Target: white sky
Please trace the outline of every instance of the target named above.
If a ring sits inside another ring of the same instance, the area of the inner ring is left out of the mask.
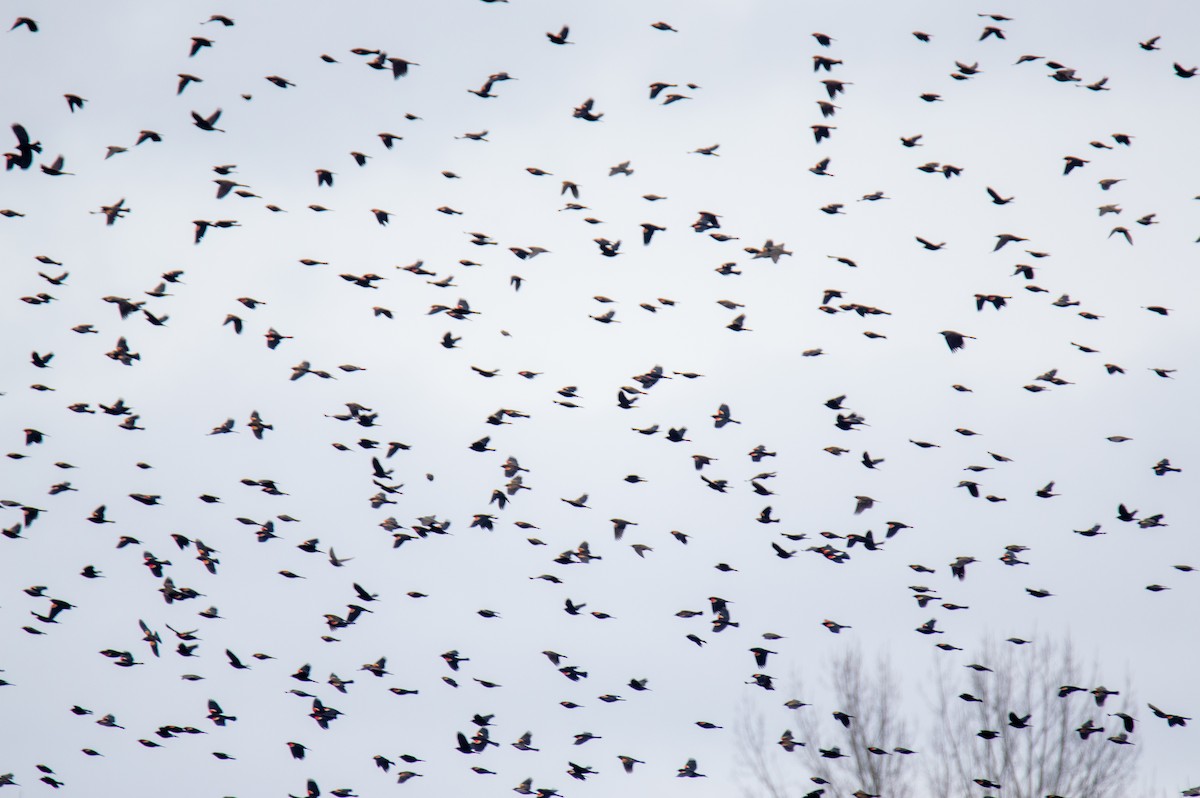
[[[825,656],[855,642],[898,663],[917,724],[932,656],[967,661],[986,638],[1063,638],[1099,661],[1104,684],[1133,684],[1144,790],[1179,790],[1199,782],[1194,728],[1166,729],[1144,702],[1184,715],[1200,713],[1200,689],[1191,673],[1199,576],[1171,568],[1200,562],[1194,539],[1196,307],[1199,163],[1192,155],[1200,81],[1177,78],[1171,64],[1200,64],[1200,14],[1192,4],[877,2],[823,4],[446,0],[438,3],[5,3],[3,20],[34,16],[41,30],[0,33],[1,108],[44,146],[38,165],[64,154],[70,177],[15,170],[0,174],[0,206],[25,215],[0,219],[2,447],[0,497],[46,511],[19,539],[0,538],[1,715],[10,719],[0,761],[31,796],[48,792],[34,766],[45,763],[77,794],[107,794],[184,777],[201,796],[302,794],[306,778],[366,795],[504,794],[525,777],[569,795],[728,795],[739,786],[736,721],[751,706],[773,735],[791,725],[789,674],[818,685]],[[838,567],[805,550],[824,531],[883,534],[888,519],[914,528]],[[385,463],[404,492],[378,511],[363,437],[412,445]],[[138,622],[200,631],[196,658],[150,655]],[[374,611],[324,644],[322,613],[345,614],[354,581],[381,595]],[[173,562],[167,574],[205,597],[166,606],[140,561],[143,550]],[[616,407],[616,390],[655,365],[705,377],[661,381],[629,411]],[[495,713],[495,749],[467,758],[452,749],[473,713]],[[429,513],[452,521],[451,533],[393,548],[383,518],[408,526]],[[519,458],[527,486],[504,511],[486,504],[508,455]],[[144,432],[65,408],[120,398],[134,408]],[[775,693],[748,686],[761,633],[773,631]],[[397,788],[370,760],[408,752],[424,777]],[[290,688],[304,688],[346,713],[322,732]],[[401,80],[365,67],[356,46],[417,62]],[[49,626],[33,620],[49,603],[20,592],[34,583],[77,606]],[[841,393],[870,426],[842,433],[822,402]],[[219,551],[219,575],[211,576],[169,534],[198,538]],[[148,751],[135,741],[170,723],[207,730]],[[168,322],[122,321],[104,296],[131,297]],[[819,312],[824,288],[890,315]],[[906,587],[917,583],[970,611],[919,610]],[[707,596],[728,598],[739,628],[710,632]],[[850,82],[833,119],[819,117],[824,77]],[[218,163],[259,197],[214,199]],[[330,419],[350,401],[380,413],[371,430]],[[1110,92],[1050,80],[1043,59],[1054,59]],[[352,559],[339,569],[294,547],[310,537]],[[277,516],[278,539],[261,545],[238,519]],[[708,490],[692,468],[693,453],[717,458],[702,474],[731,481],[727,495]],[[724,244],[688,229],[701,210],[720,214]],[[980,12],[1005,14],[1006,40],[979,41]],[[602,560],[566,567],[551,560],[586,539]],[[646,97],[652,81],[675,83],[690,99],[663,106]],[[1146,530],[1114,519],[1119,502],[1169,525]],[[742,252],[771,238],[795,253],[774,264]],[[462,297],[480,314],[462,322],[426,311]],[[553,672],[544,648],[591,674],[576,684]],[[103,356],[122,335],[142,358],[129,368]],[[452,648],[469,658],[450,689],[440,654]],[[109,228],[93,212],[124,197],[131,213]],[[561,180],[578,182],[585,211],[562,210]],[[192,244],[193,219],[239,221]],[[204,718],[209,697],[240,720],[218,729]],[[95,652],[129,649],[143,665],[121,670]],[[219,109],[221,133],[196,130],[189,115]],[[969,477],[1005,503],[972,499],[955,484]],[[253,409],[276,428],[259,443],[245,426]],[[975,293],[1011,296],[1006,309],[975,311]],[[302,359],[338,378],[287,380]],[[185,273],[164,299],[146,296],[172,268]],[[996,562],[1008,543],[1031,547],[1015,569]],[[237,480],[274,478],[287,496],[267,496]],[[502,406],[531,415],[501,428],[485,423]],[[931,160],[963,168],[953,180],[915,169]],[[358,668],[384,654],[393,675],[378,680]],[[370,272],[387,278],[369,291],[337,277]],[[1071,385],[1021,390],[1052,368]],[[741,423],[714,430],[710,417],[723,402]],[[602,121],[572,119],[572,109],[591,96]],[[959,584],[947,563],[964,554],[978,559]],[[565,615],[567,597],[615,618]],[[583,783],[564,774],[569,760],[601,771]],[[747,479],[765,470],[773,497],[754,496]],[[932,640],[911,631],[932,616],[947,633]],[[565,385],[578,386],[578,410],[553,404]],[[466,93],[505,70],[491,100]],[[829,75],[812,73],[814,54],[843,60]],[[323,683],[331,671],[355,682],[344,697]],[[975,336],[952,355],[938,330]],[[619,257],[601,258],[595,237],[622,241]],[[261,338],[269,327],[294,337],[271,352]],[[467,527],[479,512],[498,515],[493,533]],[[537,245],[550,252],[521,262],[506,249]],[[760,442],[779,455],[755,465],[745,454]],[[956,60],[980,68],[970,81],[951,80]],[[1184,471],[1156,478],[1150,468],[1163,457]],[[708,779],[674,778],[689,757]],[[229,669],[225,648],[254,664],[250,672]],[[646,760],[628,781],[615,756]],[[311,747],[307,761],[292,762],[286,740]],[[638,522],[615,543],[610,517]],[[1031,263],[1040,294],[1011,272]],[[671,445],[661,433],[681,425],[692,441]],[[48,370],[31,366],[30,351],[55,353]],[[487,233],[499,246],[473,247],[465,231]],[[540,754],[509,747],[527,729]],[[854,627],[837,637],[820,627],[826,617]],[[853,516],[857,494],[876,498],[876,508]],[[176,97],[178,72],[204,78]],[[246,322],[241,337],[220,323],[231,312]],[[644,248],[640,223],[667,227]],[[318,685],[287,678],[309,662]],[[335,171],[334,187],[317,187],[314,169]],[[129,493],[161,494],[161,506],[141,506]],[[886,460],[873,472],[858,463],[864,450]],[[1029,239],[991,252],[1001,232]],[[238,435],[205,435],[232,416]],[[422,259],[435,278],[396,269]],[[454,352],[438,345],[447,329],[463,339]],[[44,432],[45,443],[25,447],[23,428]],[[575,748],[571,736],[585,730],[604,737]],[[85,521],[103,503],[113,526]],[[767,503],[782,524],[753,523]],[[566,23],[572,46],[545,40]],[[190,36],[215,42],[189,59]],[[1090,162],[1063,177],[1064,155]],[[125,732],[93,724],[112,711]],[[836,127],[818,146],[809,125]],[[807,171],[826,156],[833,178]],[[587,491],[591,510],[562,503]],[[143,128],[164,140],[133,147]],[[466,449],[487,434],[495,453]],[[199,24],[216,11],[237,25]],[[801,554],[776,559],[771,540]],[[1016,201],[993,206],[986,186]],[[809,693],[814,713],[837,709]],[[750,332],[725,329],[742,312]],[[63,94],[88,100],[72,115]],[[589,320],[612,308],[618,325]],[[216,604],[223,621],[194,616]],[[487,129],[487,143],[455,138]],[[404,137],[386,151],[380,131]],[[1072,535],[1100,522],[1104,536]],[[1160,33],[1159,52],[1136,46]],[[628,159],[633,176],[607,176]],[[947,244],[928,253],[913,237]],[[1134,246],[1108,232],[1128,226]],[[54,287],[36,273],[71,276]],[[1054,479],[1056,498],[1033,495]],[[46,493],[66,479],[77,492]],[[809,31],[837,39],[824,50]]]

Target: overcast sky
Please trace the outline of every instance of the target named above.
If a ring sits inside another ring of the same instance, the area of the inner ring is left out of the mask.
[[[49,794],[39,763],[78,794],[134,794],[185,780],[195,796],[303,795],[306,779],[365,795],[503,795],[525,778],[568,795],[730,795],[740,788],[738,721],[761,716],[778,764],[774,735],[795,723],[787,698],[837,710],[818,690],[826,660],[851,644],[896,663],[913,723],[924,724],[933,656],[966,665],[987,639],[1071,640],[1108,686],[1131,685],[1143,795],[1200,784],[1194,728],[1166,728],[1145,702],[1184,716],[1200,713],[1195,622],[1200,560],[1195,540],[1197,276],[1200,164],[1193,156],[1200,79],[1177,75],[1200,64],[1200,10],[1190,3],[885,3],[444,1],[439,3],[4,3],[5,18],[37,20],[0,35],[1,107],[42,146],[31,167],[0,174],[0,287],[1,498],[0,581],[1,774],[12,772],[26,795]],[[469,757],[453,749],[475,713],[492,714],[497,747]],[[164,574],[203,597],[165,604],[142,553],[171,561]],[[529,471],[507,509],[488,504],[510,455]],[[352,627],[328,630],[323,614],[345,616],[355,583],[380,596]],[[888,520],[911,526],[874,553],[818,533],[885,535]],[[448,533],[394,544],[387,517],[409,533],[424,515],[450,523]],[[667,376],[622,410],[617,392],[657,365]],[[373,455],[402,489],[374,510]],[[346,713],[321,731],[296,687]],[[414,63],[398,78],[350,51],[357,47]],[[838,395],[866,424],[844,432],[824,402]],[[727,598],[735,627],[713,633],[709,596]],[[916,607],[911,584],[971,610]],[[138,417],[133,431],[99,409],[121,397]],[[172,533],[217,550],[215,576]],[[375,427],[335,419],[350,402],[371,409]],[[200,638],[194,657],[180,657],[169,625]],[[544,649],[590,674],[574,683],[555,671]],[[241,518],[273,523],[277,538],[261,544]],[[1162,513],[1161,527],[1117,521],[1120,502],[1143,519]],[[219,165],[247,196],[216,197]],[[218,728],[206,718],[209,698],[239,720]],[[195,220],[237,222],[194,243]],[[554,563],[585,540],[600,560]],[[463,299],[474,313],[461,320],[429,309]],[[208,732],[163,740],[154,730],[170,723]],[[840,566],[809,550],[828,543],[852,555]],[[139,357],[127,366],[107,356],[122,337]],[[140,619],[164,639],[160,658],[141,640]],[[103,298],[141,301],[160,326]],[[769,240],[787,247],[777,262],[749,254]],[[139,666],[117,668],[100,650],[131,651]],[[825,79],[847,83],[824,119]],[[128,212],[109,226],[98,211],[123,199]],[[1029,546],[1013,568],[998,562],[1007,545]],[[384,655],[390,675],[377,679],[359,668]],[[439,655],[453,649],[470,659],[453,674]],[[778,653],[761,669],[747,650],[760,644]],[[598,770],[583,783],[567,776],[568,761]],[[272,428],[258,441],[247,427],[253,410]],[[1005,296],[1006,307],[976,309],[976,294]],[[45,624],[50,596],[75,605]],[[301,361],[332,376],[289,379]],[[284,495],[269,495],[241,479],[272,479]],[[344,696],[325,683],[331,672],[355,682]],[[717,214],[720,228],[694,231],[700,212]],[[776,678],[773,692],[746,683],[759,671]],[[707,779],[675,778],[690,757]],[[191,124],[221,108],[217,133]],[[494,531],[469,527],[476,513],[494,514]],[[947,564],[975,556],[962,583]],[[952,353],[940,330],[971,336]],[[508,745],[529,730],[538,754]],[[303,763],[289,756],[288,740],[311,748]],[[596,239],[621,242],[617,257],[604,257]],[[739,423],[713,427],[724,402]],[[776,455],[755,463],[746,454],[760,443]],[[932,616],[945,636],[914,634]],[[572,115],[590,97],[597,122]],[[642,223],[667,228],[643,246]],[[645,760],[626,777],[616,756]],[[397,762],[389,775],[374,767],[377,753]],[[314,685],[288,678],[308,662]],[[615,541],[611,518],[635,522]],[[754,522],[767,504],[780,524]],[[101,504],[112,525],[87,522]],[[814,55],[839,61],[816,75]],[[110,712],[125,731],[95,725]],[[813,788],[795,767],[797,796]],[[547,40],[568,24],[570,45]],[[231,669],[226,648],[253,667]],[[290,337],[268,350],[268,329]],[[397,770],[423,774],[396,787]],[[1064,176],[1068,155],[1087,162]],[[43,511],[25,526],[21,506]],[[822,620],[851,626],[835,637]]]

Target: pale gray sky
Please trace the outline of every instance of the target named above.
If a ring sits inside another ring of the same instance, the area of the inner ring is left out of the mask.
[[[436,3],[0,3],[8,20],[29,15],[40,28],[0,33],[1,108],[44,146],[31,169],[0,174],[0,216],[3,448],[0,497],[45,511],[19,538],[0,540],[0,715],[10,719],[0,762],[30,796],[49,793],[34,765],[46,763],[75,794],[129,794],[185,779],[196,796],[303,794],[305,779],[367,795],[502,795],[525,778],[568,795],[730,795],[740,787],[735,726],[750,706],[773,736],[796,721],[781,702],[796,696],[830,713],[820,694],[790,695],[791,673],[816,686],[825,657],[852,643],[890,656],[905,676],[907,709],[920,724],[931,655],[969,662],[983,639],[1071,637],[1109,684],[1133,683],[1144,791],[1176,791],[1200,782],[1194,728],[1166,728],[1145,702],[1185,715],[1200,713],[1200,689],[1191,675],[1199,576],[1171,566],[1200,564],[1194,539],[1196,275],[1200,174],[1193,152],[1200,82],[1174,73],[1200,64],[1200,13],[1192,3],[848,2],[826,4],[447,0]],[[914,527],[839,566],[805,550],[825,532],[882,535],[889,519]],[[345,614],[355,581],[381,596],[370,614],[323,643],[323,613]],[[469,758],[452,749],[474,713],[494,714],[496,748]],[[141,552],[172,561],[166,575],[205,596],[166,606]],[[616,391],[656,365],[704,378],[663,380],[624,411]],[[384,518],[408,527],[435,513],[453,533],[393,546]],[[508,509],[487,504],[508,455],[530,470]],[[372,510],[372,453],[405,485],[395,504]],[[291,688],[303,688],[346,713],[322,732]],[[118,429],[119,417],[68,411],[124,398],[145,431]],[[350,49],[376,49],[416,63],[397,81]],[[170,539],[175,532],[219,550],[216,577]],[[844,433],[822,402],[839,394],[869,425]],[[777,691],[748,686],[764,631]],[[120,317],[107,295],[143,301],[165,326]],[[918,609],[907,586],[920,584],[970,611]],[[402,788],[370,758],[422,757]],[[708,596],[727,598],[739,627],[711,633]],[[860,303],[891,315],[820,312],[825,288],[844,292],[829,305]],[[825,78],[849,82],[832,119],[820,118]],[[333,419],[350,401],[380,414],[373,429]],[[239,519],[279,516],[276,540],[261,544]],[[351,560],[339,569],[295,546],[312,537]],[[196,657],[180,658],[167,626],[199,630]],[[48,600],[23,594],[30,584],[77,606],[44,625]],[[557,650],[591,677],[570,683],[539,652]],[[552,558],[586,540],[603,560],[563,566]],[[255,196],[215,199],[214,165]],[[689,229],[701,210],[719,214],[724,243]],[[695,453],[716,458],[701,474],[730,482],[726,495],[707,489],[692,466]],[[770,238],[794,253],[775,264],[744,252]],[[1115,520],[1119,502],[1168,525],[1151,529]],[[362,438],[411,445],[388,460],[355,445]],[[462,298],[479,314],[460,321],[427,310]],[[104,356],[121,336],[141,358],[128,368]],[[193,219],[238,221],[193,244]],[[210,697],[239,720],[219,729],[204,717]],[[94,212],[123,198],[131,212],[110,227]],[[139,618],[164,636],[158,660],[140,639]],[[95,652],[128,649],[142,665],[122,670]],[[208,735],[159,740],[162,724],[201,727]],[[197,130],[190,117],[221,108],[220,133]],[[275,428],[260,443],[245,426],[254,409]],[[975,293],[1009,296],[1005,309],[975,311]],[[470,657],[449,688],[442,651]],[[165,298],[146,297],[170,269],[184,272]],[[287,379],[301,360],[338,377]],[[267,496],[239,479],[274,479],[287,496]],[[581,210],[564,210],[563,179],[579,184]],[[996,561],[1010,543],[1030,547],[1013,569]],[[1077,70],[1078,83],[1052,80],[1046,59]],[[963,583],[950,579],[948,562],[977,557]],[[370,291],[338,278],[368,272],[385,277]],[[723,402],[741,424],[714,429],[711,416]],[[529,414],[500,427],[485,422],[500,407]],[[962,168],[953,179],[916,170],[930,161]],[[392,674],[379,680],[358,668],[383,655]],[[966,478],[1005,502],[988,502],[954,486]],[[566,776],[568,760],[600,771],[583,783]],[[600,122],[572,118],[572,109],[591,97]],[[911,631],[933,616],[947,634],[931,639]],[[951,354],[939,330],[975,336]],[[331,672],[356,681],[343,696],[324,683]],[[762,471],[778,473],[759,497],[747,480]],[[619,257],[601,257],[597,237],[622,241]],[[261,336],[271,327],[292,338],[268,351]],[[473,514],[491,512],[496,530],[469,529]],[[550,252],[520,261],[507,248],[533,245]],[[754,464],[745,454],[760,443],[779,455]],[[690,757],[708,779],[675,778]],[[290,759],[287,740],[312,748],[304,763]],[[467,93],[502,71],[487,100]],[[970,80],[952,80],[956,61],[979,68]],[[509,747],[527,729],[539,754]],[[643,247],[640,223],[668,228]],[[667,427],[688,427],[688,443],[667,442]],[[617,543],[609,518],[636,521]],[[318,685],[287,678],[307,662]],[[812,124],[833,125],[831,139],[814,143]],[[41,173],[61,153],[69,176]],[[814,75],[815,54],[844,62]],[[589,605],[578,618],[562,611],[566,598]],[[334,187],[317,187],[315,169],[334,171]],[[245,322],[242,336],[220,323],[232,312]],[[616,755],[646,760],[626,777]],[[179,72],[203,78],[176,96]],[[553,403],[572,384],[578,409]],[[161,495],[157,507],[131,501],[129,493]],[[486,233],[498,246],[471,246],[469,232]],[[44,443],[25,446],[25,427],[45,433]],[[1065,155],[1090,162],[1064,177]],[[754,523],[768,503],[781,524]],[[206,435],[230,417],[238,434]],[[111,711],[125,731],[92,723]],[[114,525],[86,522],[100,504]],[[1070,385],[1035,382],[1051,368]],[[1003,232],[1027,239],[992,251]],[[225,648],[254,666],[231,670]],[[546,40],[566,23],[571,45]],[[433,277],[397,269],[420,260]],[[488,434],[494,453],[466,448]],[[1164,457],[1183,473],[1153,474]],[[648,85],[677,84],[651,102]],[[858,494],[878,505],[854,516]],[[187,56],[194,35],[214,44]],[[827,156],[831,178],[808,171]],[[587,492],[589,510],[562,503]],[[853,627],[833,637],[822,619]],[[1007,36],[978,41],[990,23]],[[588,319],[612,308],[616,325]],[[163,140],[133,145],[146,128]],[[741,312],[749,332],[726,329]],[[71,114],[64,93],[87,100]],[[1072,535],[1099,522],[1103,536]],[[237,24],[200,23],[219,12]],[[771,541],[799,554],[777,559]],[[29,352],[55,357],[38,370]],[[214,604],[223,620],[195,617]],[[993,205],[987,187],[1015,201]]]

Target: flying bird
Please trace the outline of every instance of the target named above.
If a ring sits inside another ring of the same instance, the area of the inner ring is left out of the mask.
[[[951,330],[945,330],[938,333],[943,336],[947,345],[952,353],[963,348],[965,344],[965,339],[974,339],[974,336],[968,335]]]

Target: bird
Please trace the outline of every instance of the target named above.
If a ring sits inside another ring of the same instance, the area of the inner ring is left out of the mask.
[[[1090,161],[1073,156],[1065,156],[1063,159],[1065,163],[1063,175],[1068,175],[1073,171],[1086,165]]]
[[[194,110],[191,114],[193,121],[193,125],[203,131],[212,132],[225,132],[224,130],[216,127],[215,126],[222,113],[222,109],[218,108],[206,118]]]
[[[961,581],[965,580],[966,570],[966,566],[977,561],[974,557],[966,556],[964,557],[958,557],[955,561],[950,564],[952,575]]]
[[[1186,717],[1164,711],[1149,703],[1148,706],[1156,717],[1166,720],[1169,728],[1178,726],[1183,728],[1191,718]]]
[[[595,102],[593,98],[589,98],[574,109],[573,114],[574,117],[590,122],[600,121],[605,113],[595,113],[592,111]]]
[[[855,496],[856,504],[854,512],[855,516],[863,512],[874,507],[876,501],[872,498],[867,496]]]
[[[992,252],[998,251],[1008,244],[1014,242],[1026,241],[1027,239],[1017,236],[1005,233],[996,236],[997,240]]]
[[[105,216],[107,226],[112,226],[118,219],[122,219],[127,215],[132,212],[132,209],[125,206],[125,199],[123,198],[111,205],[101,207],[99,211],[94,211],[91,213],[101,214]]]
[[[938,333],[943,336],[947,345],[951,352],[957,351],[963,348],[965,344],[965,339],[974,339],[974,336],[971,336],[951,330],[945,330]]]
[[[1001,197],[999,193],[992,187],[988,185],[988,196],[991,197],[991,203],[995,205],[1006,205],[1011,202],[1013,202],[1014,197]]]
[[[830,100],[836,99],[837,95],[845,92],[845,86],[849,85],[853,85],[852,83],[830,79],[826,79],[819,82],[825,86],[827,94]]]
[[[33,155],[43,152],[41,142],[31,141],[28,132],[22,124],[13,124],[11,129],[17,140],[16,153],[5,153],[6,165],[6,170],[10,170],[15,167],[24,170],[29,169],[33,163]]]
[[[59,155],[50,165],[41,164],[40,168],[43,173],[52,176],[74,175],[74,173],[64,171],[65,160],[63,156]]]

